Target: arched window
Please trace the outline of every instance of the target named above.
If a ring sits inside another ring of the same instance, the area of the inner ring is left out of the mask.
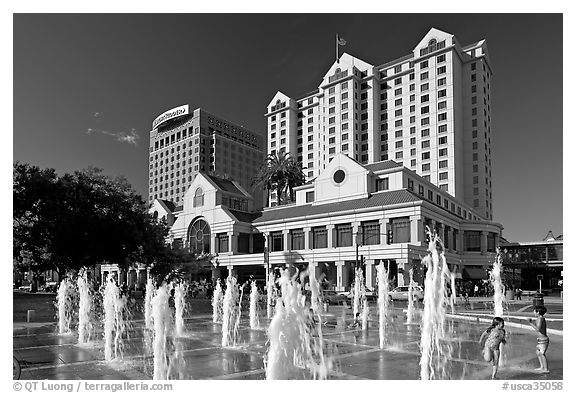
[[[204,205],[204,194],[202,188],[198,187],[200,188],[197,188],[194,195],[193,204],[194,207],[200,207]]]
[[[199,253],[203,253],[210,254],[210,228],[207,222],[203,219],[197,219],[190,225],[188,233],[188,242],[191,252]]]
[[[437,40],[433,38],[433,39],[430,40],[428,44],[428,46],[432,46],[436,45],[437,41]]]
[[[341,70],[342,69],[338,68],[335,70],[335,74],[337,74],[341,72]]]

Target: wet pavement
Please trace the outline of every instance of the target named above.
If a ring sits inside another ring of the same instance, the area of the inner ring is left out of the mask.
[[[96,339],[86,345],[79,345],[75,334],[58,335],[56,324],[16,324],[13,331],[13,351],[22,368],[21,379],[31,379],[144,380],[151,379],[153,374],[153,359],[148,332],[144,329],[143,321],[134,321],[124,342],[121,359],[105,362],[104,357],[102,330],[96,332]],[[420,328],[418,324],[407,325],[403,308],[395,305],[393,317],[388,327],[387,342],[384,349],[379,349],[379,334],[376,310],[372,310],[373,316],[367,331],[346,328],[344,323],[337,321],[344,311],[350,318],[350,310],[332,306],[324,319],[328,321],[322,330],[325,351],[334,364],[329,379],[367,379],[418,380],[420,371]],[[221,347],[221,325],[213,323],[211,314],[186,319],[185,335],[169,339],[169,352],[183,361],[182,366],[171,368],[170,379],[265,379],[264,359],[267,349],[267,336],[264,329],[250,329],[247,318],[242,320],[237,343],[234,347]],[[550,334],[551,343],[547,354],[551,374],[539,374],[532,370],[539,366],[535,354],[536,335],[534,331],[507,325],[508,343],[503,351],[503,364],[500,368],[499,379],[512,380],[563,380],[563,335]],[[482,331],[489,325],[488,316],[469,320],[447,318],[448,332],[445,344],[452,348],[445,365],[449,379],[490,379],[491,366],[483,361],[478,341]],[[297,378],[311,377],[304,371]],[[267,325],[265,318],[260,318],[261,324]]]

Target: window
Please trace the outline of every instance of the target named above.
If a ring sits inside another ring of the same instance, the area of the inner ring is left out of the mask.
[[[427,117],[421,119],[421,124],[422,126],[429,125],[429,118]]]
[[[446,66],[442,66],[437,68],[437,74],[440,75],[446,73]]]
[[[403,152],[401,151],[397,152],[396,151],[395,157],[398,161],[399,160],[403,158]]]
[[[402,79],[403,78],[399,77],[395,79],[394,84],[396,85],[400,85],[402,83]]]
[[[379,191],[388,190],[389,188],[389,179],[387,178],[383,178],[379,179],[376,179],[376,190]]]
[[[352,236],[353,236],[352,229],[352,224],[339,224],[335,226],[336,236],[336,247],[349,247],[353,245]]]
[[[395,91],[395,96],[401,95],[402,93],[402,88],[397,88]]]
[[[423,148],[429,148],[430,146],[430,142],[429,140],[425,140],[421,142],[422,149]]]
[[[402,109],[398,109],[396,110],[395,111],[395,117],[402,116]]]
[[[438,93],[438,98],[441,98],[446,97],[446,89],[441,89],[443,90],[439,90]]]
[[[430,165],[428,162],[427,164],[423,164],[422,167],[422,171],[430,171]]]
[[[395,146],[398,150],[398,148],[402,148],[403,146],[403,141],[397,141],[395,144]]]
[[[442,86],[446,85],[446,79],[444,76],[443,78],[439,78],[438,81],[438,86]]]
[[[439,138],[439,143],[440,145],[448,143],[447,142],[447,137],[445,136]]]
[[[447,132],[447,126],[445,123],[444,125],[440,125],[438,128],[438,132],[441,133]]]
[[[448,148],[441,148],[443,149],[439,149],[439,155],[440,157],[445,156],[448,154],[447,149]]]
[[[399,130],[395,132],[395,138],[399,138],[403,136],[403,134],[402,130]]]
[[[198,219],[191,224],[188,231],[188,243],[191,251],[197,252],[198,254],[203,253],[210,254],[210,228],[207,222],[202,219]]]
[[[448,180],[448,172],[440,172],[439,175],[439,180]]]
[[[227,252],[229,251],[228,246],[229,246],[228,241],[229,238],[227,233],[221,233],[217,234],[217,252],[221,253],[223,252]]]
[[[426,94],[422,96],[421,97],[421,103],[424,103],[429,101],[429,96],[430,95]]]
[[[270,252],[283,251],[284,249],[284,237],[282,232],[280,231],[276,231],[278,232],[270,232],[271,242]]]
[[[430,159],[430,152],[423,152],[422,155],[422,160],[425,160]]]
[[[423,106],[425,107],[421,107],[421,114],[428,114],[429,112],[429,106]]]
[[[425,80],[429,78],[429,76],[428,72],[425,72],[420,74],[420,78],[421,82],[423,80]]]
[[[202,188],[200,188],[200,187],[196,189],[193,200],[193,206],[195,207],[199,207],[203,206],[204,202],[204,194]]]
[[[481,251],[481,232],[477,231],[464,231],[464,249],[467,251],[477,252]]]
[[[447,113],[445,112],[443,113],[439,113],[438,116],[438,121],[446,121],[447,119]]]
[[[392,243],[403,243],[410,242],[410,221],[409,217],[404,217],[400,218],[395,218],[391,219],[392,237]]]
[[[445,61],[446,61],[446,55],[444,54],[437,56],[437,63],[441,63]]]
[[[312,230],[312,248],[316,249],[319,248],[327,248],[327,230],[325,226],[321,226],[323,227],[313,227]]]
[[[402,125],[402,119],[398,119],[400,120],[396,120],[395,123],[395,127],[401,127]]]
[[[293,229],[295,230],[290,230],[291,248],[291,250],[303,250],[305,246],[304,231],[301,229]]]
[[[399,106],[402,105],[402,98],[398,98],[400,99],[396,99],[395,102],[395,106]]]
[[[420,64],[420,69],[423,69],[428,68],[428,62],[426,59],[424,62],[423,60]]]
[[[428,91],[429,89],[429,84],[427,83],[425,83],[421,85],[421,92]]]
[[[362,245],[371,245],[380,244],[380,225],[378,221],[368,221],[361,223],[360,232],[362,237],[361,242]]]

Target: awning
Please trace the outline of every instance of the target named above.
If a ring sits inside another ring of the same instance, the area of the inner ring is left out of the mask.
[[[464,267],[462,275],[463,280],[464,279],[477,280],[483,280],[487,279],[487,275],[486,270],[482,268],[478,268]]]

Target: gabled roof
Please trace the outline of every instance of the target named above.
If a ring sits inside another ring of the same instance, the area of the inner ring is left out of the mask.
[[[415,202],[420,202],[422,198],[405,189],[391,191],[373,194],[366,198],[360,198],[341,202],[318,205],[306,204],[308,205],[297,205],[289,207],[282,207],[263,211],[261,215],[253,220],[254,223],[261,223],[298,217],[321,215],[328,213],[333,213],[377,207],[389,206],[406,203]]]
[[[245,196],[244,192],[241,191],[231,180],[223,179],[213,176],[214,175],[205,174],[215,185],[223,191],[236,194],[243,196]]]
[[[240,211],[235,210],[231,209],[227,209],[228,212],[235,217],[238,221],[242,222],[249,223],[253,222],[256,218],[261,216],[262,214],[261,212],[251,213]]]
[[[390,160],[385,160],[387,161],[382,161],[364,165],[365,168],[373,172],[389,169],[401,167],[402,165],[394,161]]]
[[[172,201],[165,200],[159,199],[158,199],[159,202],[163,203],[166,208],[171,212],[173,212],[176,206]]]

